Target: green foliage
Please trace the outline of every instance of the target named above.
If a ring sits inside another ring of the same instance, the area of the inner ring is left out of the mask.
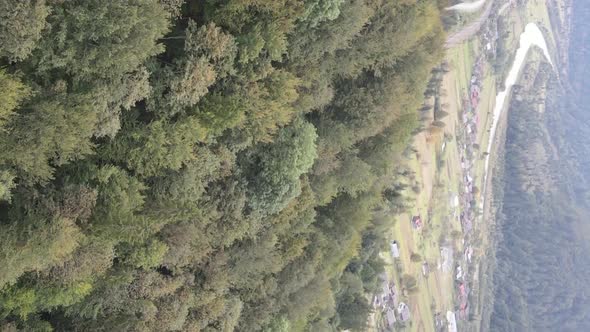
[[[246,109],[244,106],[244,101],[240,98],[236,96],[224,96],[217,94],[210,94],[202,100],[197,109],[197,116],[205,129],[212,135],[218,135],[222,133],[227,129],[234,128],[243,122]]]
[[[184,50],[185,58],[177,60],[169,85],[169,97],[166,101],[171,107],[178,109],[195,105],[208,91],[209,87],[219,78],[223,78],[233,71],[233,63],[236,53],[236,47],[233,37],[222,32],[220,28],[212,24],[198,28],[194,21],[189,21],[186,33]]]
[[[240,46],[239,61],[241,63],[246,63],[251,61],[257,58],[265,46],[265,41],[260,34],[261,32],[259,27],[254,27],[254,30],[237,38]]]
[[[108,166],[94,171],[92,180],[96,182],[99,193],[96,205],[91,222],[94,226],[92,232],[106,240],[116,243],[124,240],[132,242],[141,237],[146,230],[141,223],[141,218],[135,214],[143,207],[144,200],[144,196],[141,192],[146,188],[139,180],[129,175],[125,171],[113,166]]]
[[[140,268],[151,268],[160,265],[168,249],[167,245],[159,241],[151,240],[146,244],[138,247],[134,247],[130,248],[129,252],[125,258],[126,263],[132,266]]]
[[[2,308],[4,312],[5,310],[4,316],[8,313],[13,312],[17,315],[24,319],[26,319],[28,315],[34,312],[37,308],[35,307],[36,295],[33,289],[28,289],[24,290],[16,289],[2,297]]]
[[[247,87],[245,92],[245,96],[242,99],[247,108],[246,113],[245,128],[246,134],[250,136],[256,141],[261,141],[266,142],[271,141],[279,126],[283,126],[289,123],[292,119],[296,111],[293,104],[298,98],[297,86],[299,85],[299,81],[292,73],[282,70],[273,70],[266,78]]]
[[[168,11],[173,18],[178,17],[181,15],[181,8],[185,1],[186,0],[159,0],[159,2],[164,9]]]
[[[413,252],[410,257],[411,261],[414,262],[421,262],[422,260],[422,256],[420,254],[416,253]]]
[[[213,23],[199,27],[194,21],[190,20],[185,31],[183,55],[175,58],[172,64],[165,62],[165,66],[156,65],[155,71],[159,74],[153,78],[154,93],[148,104],[149,109],[155,113],[171,115],[182,112],[198,103],[200,99],[208,93],[210,88],[218,79],[222,79],[234,72],[233,63],[237,53],[237,48],[234,38],[230,35],[225,33]]]
[[[84,80],[93,80],[99,78],[114,78],[138,68],[146,58],[162,52],[164,47],[157,42],[168,30],[167,14],[156,0],[141,0],[130,2],[106,2],[95,0],[83,1],[66,1],[52,8],[51,15],[47,18],[51,28],[39,43],[38,52],[34,57],[38,72],[48,75],[55,69],[61,69],[73,77]]]
[[[6,73],[4,70],[0,69],[0,90],[2,93],[0,96],[0,130],[4,130],[3,128],[15,112],[15,109],[31,94],[31,90],[19,80]]]
[[[280,318],[275,318],[269,326],[262,331],[266,332],[286,332],[290,331],[290,324],[288,320],[284,317],[278,317]]]
[[[112,266],[115,255],[114,247],[110,244],[94,241],[89,244],[82,244],[69,259],[64,260],[63,264],[54,266],[50,269],[43,273],[45,277],[52,282],[58,285],[69,285],[76,282],[86,281],[96,279],[104,275],[107,271]]]
[[[317,136],[313,126],[301,119],[296,119],[294,123],[279,132],[274,142],[263,144],[251,154],[243,156],[244,170],[250,180],[248,186],[251,198],[249,204],[252,208],[272,214],[280,211],[294,198],[300,194],[301,190],[299,177],[309,170],[317,156],[315,142]]]
[[[114,138],[121,127],[120,118],[122,110],[127,111],[131,109],[145,98],[150,96],[152,92],[152,88],[149,82],[149,71],[142,67],[107,84],[103,83],[94,88],[91,95],[93,99],[93,110],[97,113],[98,121],[92,133],[94,137],[103,137]]]
[[[413,111],[420,107],[432,66],[441,62],[442,36],[436,0],[394,2],[351,0],[221,0],[39,1],[17,2],[10,0],[0,4],[0,58],[4,66],[0,71],[0,317],[1,328],[48,331],[323,331],[364,328],[370,309],[366,296],[377,290],[384,264],[378,255],[387,247],[392,215],[405,209],[404,187],[409,183],[399,171],[399,159],[419,121]]]
[[[410,292],[414,292],[417,288],[418,286],[416,278],[413,276],[408,274],[404,274],[401,280],[402,286]]]
[[[440,128],[443,128],[447,125],[442,121],[434,121],[433,123],[432,121],[432,126]]]
[[[372,185],[376,179],[371,167],[367,163],[355,156],[344,155],[339,168],[327,174],[313,179],[312,185],[318,198],[318,202],[322,205],[331,201],[340,193],[346,193],[352,195],[356,195],[361,192],[367,191]]]
[[[74,283],[64,287],[55,287],[40,285],[33,287],[14,287],[3,291],[0,295],[1,302],[0,311],[3,315],[13,314],[25,319],[31,314],[40,311],[49,311],[61,306],[69,306],[78,302],[90,293],[92,289],[92,284],[88,282],[83,281]]]
[[[11,197],[11,189],[13,189],[16,185],[14,181],[15,176],[10,173],[10,172],[4,170],[0,170],[0,200],[9,201],[10,201]]]
[[[436,120],[440,120],[448,116],[449,113],[444,111],[439,111],[434,113]]]
[[[343,75],[356,76],[362,73],[362,68],[369,68],[379,71],[393,65],[416,50],[417,48],[426,46],[432,42],[439,43],[440,39],[436,36],[442,33],[439,23],[437,3],[433,1],[420,1],[412,5],[396,2],[386,2],[377,8],[375,15],[371,17],[370,24],[371,28],[363,30],[360,36],[356,38],[353,48],[347,49],[337,55],[338,68],[336,70]],[[391,49],[383,46],[382,41],[387,40],[398,47]]]
[[[84,236],[78,228],[70,221],[66,219],[56,219],[43,222],[30,230],[25,223],[18,225],[3,225],[1,230],[0,261],[5,268],[0,271],[0,287],[15,283],[20,276],[27,272],[40,272],[52,266],[59,264],[68,258],[75,250]]]
[[[0,157],[0,162],[16,168],[24,179],[35,181],[46,181],[52,177],[55,166],[60,166],[84,156],[92,152],[93,144],[90,140],[93,129],[97,122],[96,113],[92,112],[88,96],[69,95],[69,96],[60,95],[55,97],[46,97],[31,104],[29,111],[18,115],[12,123],[11,129],[0,133],[0,147],[4,152]]]
[[[300,19],[302,21],[306,22],[309,26],[314,27],[324,21],[329,20],[333,20],[337,18],[340,14],[340,8],[344,1],[345,0],[315,0],[313,1],[307,1],[305,4],[305,9]]]
[[[340,319],[340,326],[345,329],[358,330],[365,330],[367,322],[367,317],[371,309],[370,305],[364,297],[364,291],[362,287],[362,281],[355,275],[347,272],[340,278],[341,286],[341,290],[342,294],[339,295],[339,301],[337,309]]]
[[[205,7],[207,16],[222,26],[226,27],[231,33],[235,35],[238,42],[239,53],[238,58],[240,63],[247,63],[255,61],[258,57],[269,55],[272,60],[281,60],[282,55],[287,52],[287,34],[293,29],[295,22],[302,10],[302,1],[294,1],[280,0],[276,1],[262,0],[215,0],[210,2],[210,6]]]
[[[412,135],[413,128],[418,127],[416,113],[409,113],[401,116],[389,127],[379,134],[364,142],[361,156],[366,163],[372,166],[373,172],[380,175],[392,176],[397,164],[393,162],[400,157],[403,151],[410,142]]]
[[[11,61],[19,61],[27,58],[37,45],[37,43],[41,37],[42,32],[46,25],[46,19],[50,12],[50,8],[46,4],[44,0],[25,1],[13,0],[8,0],[0,2],[0,57],[6,57]]]
[[[82,281],[81,282],[77,282],[64,288],[43,288],[39,290],[37,295],[39,299],[38,301],[41,309],[46,310],[61,306],[69,306],[79,301],[90,293],[92,289],[92,284],[88,282]]]
[[[145,126],[141,124],[130,124],[131,128],[127,129],[124,134],[120,135],[109,145],[105,147],[103,154],[119,162],[126,163],[129,168],[138,174],[144,176],[153,176],[167,170],[178,170],[186,163],[194,158],[193,150],[196,143],[203,138],[198,121],[193,117],[186,117],[172,123],[162,120],[153,122]]]

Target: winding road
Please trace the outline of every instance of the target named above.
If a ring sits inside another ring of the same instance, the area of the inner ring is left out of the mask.
[[[472,22],[461,30],[453,34],[448,37],[445,43],[445,48],[451,48],[460,44],[466,41],[472,37],[477,34],[483,24],[488,18],[491,12],[494,0],[488,0],[487,5],[482,13],[479,18]]]

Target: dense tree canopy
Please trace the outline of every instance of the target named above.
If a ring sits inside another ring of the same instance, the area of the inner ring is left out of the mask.
[[[2,45],[0,52],[0,56],[8,58],[11,61],[19,61],[28,57],[41,37],[42,30],[46,27],[46,18],[50,12],[50,8],[46,5],[44,0],[23,1],[15,0],[7,0],[0,3],[0,45]]]
[[[0,265],[0,326],[9,330],[38,331],[322,331],[363,328],[370,310],[364,293],[374,291],[383,265],[377,253],[387,245],[382,230],[390,224],[391,197],[400,180],[396,164],[417,124],[416,115],[432,67],[440,60],[443,35],[436,0],[398,1],[366,0],[242,0],[10,1],[0,3]]]

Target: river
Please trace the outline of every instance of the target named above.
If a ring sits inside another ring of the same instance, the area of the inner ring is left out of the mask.
[[[463,13],[470,13],[478,11],[483,5],[484,4],[486,0],[477,0],[479,1],[471,2],[466,2],[445,8],[445,10],[462,12]]]
[[[553,63],[549,54],[547,45],[544,37],[541,31],[537,25],[533,23],[528,23],[524,31],[520,36],[520,43],[513,63],[505,82],[505,89],[497,94],[493,114],[493,121],[491,126],[489,139],[487,147],[487,155],[485,160],[484,177],[484,182],[483,186],[482,197],[486,200],[487,180],[489,167],[489,163],[498,123],[501,115],[504,110],[505,103],[510,93],[511,89],[517,81],[520,70],[523,65],[530,48],[534,46],[540,47],[545,56],[553,67]],[[483,201],[481,206],[485,205],[485,201]]]

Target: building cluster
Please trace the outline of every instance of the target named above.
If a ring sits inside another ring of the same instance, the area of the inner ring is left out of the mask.
[[[476,59],[473,68],[467,95],[464,99],[461,115],[462,124],[459,128],[457,138],[461,170],[461,182],[458,209],[461,213],[454,213],[461,225],[464,248],[463,253],[455,264],[451,262],[443,265],[443,271],[449,270],[449,265],[454,266],[454,275],[456,290],[457,315],[460,320],[467,320],[469,316],[469,305],[470,289],[469,285],[472,280],[471,272],[473,253],[473,232],[474,224],[478,219],[477,213],[478,209],[479,191],[475,184],[475,167],[480,154],[478,139],[479,118],[477,110],[481,101],[481,92],[483,87],[484,69],[484,55]],[[449,248],[442,247],[441,252],[442,262],[449,261]]]
[[[457,139],[461,172],[461,180],[459,193],[452,195],[450,202],[453,212],[453,219],[460,223],[462,232],[463,252],[455,256],[455,249],[452,245],[446,244],[441,245],[438,269],[445,273],[451,273],[455,282],[455,308],[444,313],[436,313],[434,319],[436,331],[457,332],[457,320],[469,320],[469,303],[473,281],[473,274],[474,240],[473,233],[474,225],[478,219],[477,213],[478,209],[479,192],[475,180],[476,165],[481,153],[478,138],[480,125],[477,110],[480,105],[483,88],[485,55],[495,52],[497,36],[497,30],[490,28],[495,25],[488,24],[482,34],[484,50],[474,63],[467,93],[464,97],[460,114],[460,124],[457,130]],[[399,301],[399,295],[393,281],[389,281],[385,273],[380,276],[383,285],[373,299],[374,310],[381,313],[382,321],[381,330],[393,330],[396,323],[404,323],[410,320],[410,309],[406,303]],[[424,219],[419,215],[413,215],[410,220],[412,228],[417,231],[421,230],[424,225]],[[396,240],[390,242],[390,254],[394,261],[400,257],[400,246]],[[425,261],[422,265],[422,275],[427,278],[430,272],[430,266]]]
[[[374,296],[373,305],[374,310],[382,313],[381,317],[383,317],[383,326],[390,330],[392,330],[397,322],[404,323],[410,320],[410,308],[406,303],[399,301],[399,294],[394,282],[389,280],[387,274],[383,273],[379,276],[381,283],[381,287],[379,292]]]

